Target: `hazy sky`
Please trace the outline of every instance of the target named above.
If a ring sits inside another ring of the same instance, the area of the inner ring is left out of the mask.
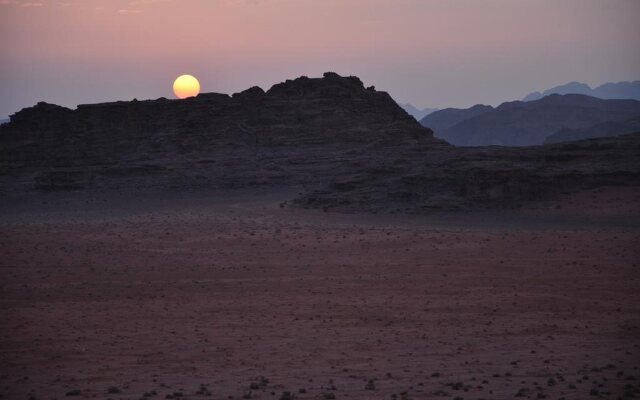
[[[478,103],[494,104],[523,97],[529,92],[576,80],[592,84],[640,78],[640,0],[136,0],[0,0],[0,118],[42,100],[69,106],[84,103],[122,99],[172,97],[172,79],[186,72],[199,78],[203,91],[233,93],[257,84],[267,90],[272,84],[302,75],[319,76],[325,71],[360,76],[365,83],[387,91],[397,100],[423,107],[469,106]]]

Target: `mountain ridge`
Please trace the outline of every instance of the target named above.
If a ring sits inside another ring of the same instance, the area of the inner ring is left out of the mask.
[[[569,94],[565,95],[551,94],[541,99],[527,102],[521,101],[505,102],[495,108],[483,108],[472,116],[471,109],[457,111],[464,117],[460,120],[448,120],[449,124],[429,123],[443,116],[442,111],[431,114],[420,122],[424,125],[434,130],[436,136],[458,146],[484,146],[488,145],[527,146],[543,144],[547,138],[560,129],[582,129],[608,121],[620,121],[640,115],[640,101],[632,100],[603,99],[577,94]]]
[[[448,108],[437,111],[427,116],[420,121],[421,124],[435,131],[441,131],[449,128],[466,119],[467,119],[495,109],[491,106],[478,104],[466,109]]]
[[[523,98],[523,101],[532,101],[540,99],[551,94],[581,94],[604,99],[629,99],[640,100],[640,80],[635,81],[631,81],[611,82],[603,84],[593,88],[586,84],[574,81],[545,90],[542,92],[537,91],[529,94]]]
[[[331,163],[325,161],[328,157],[345,158],[345,153],[353,148],[399,147],[418,144],[447,146],[395,103],[388,93],[366,88],[358,78],[327,73],[321,78],[301,77],[274,85],[267,91],[254,87],[232,95],[207,93],[183,100],[138,100],[80,105],[74,110],[42,102],[11,115],[11,123],[0,125],[0,168],[7,173],[0,180],[0,191],[60,190],[94,187],[232,187],[279,183],[300,184],[313,181],[312,176],[330,173]]]

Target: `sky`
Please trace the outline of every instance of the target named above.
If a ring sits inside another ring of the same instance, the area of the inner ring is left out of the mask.
[[[278,82],[303,75],[315,77],[326,71],[359,76],[365,84],[390,93],[398,102],[409,102],[419,107],[466,107],[479,103],[494,105],[521,98],[530,92],[573,81],[596,85],[610,81],[640,80],[640,0],[38,0],[0,0],[0,119],[40,100],[72,107],[78,104],[120,100],[173,97],[172,82],[177,76],[190,73],[199,79],[204,92],[234,93],[258,84],[265,90]]]

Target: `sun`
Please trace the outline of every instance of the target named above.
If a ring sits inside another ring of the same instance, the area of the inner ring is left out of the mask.
[[[173,88],[174,93],[178,98],[183,99],[190,97],[193,97],[198,95],[200,91],[200,83],[194,76],[190,75],[181,75],[174,81]]]

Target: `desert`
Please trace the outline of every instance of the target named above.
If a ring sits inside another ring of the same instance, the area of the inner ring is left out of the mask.
[[[179,197],[169,194],[139,198],[51,194],[37,213],[24,213],[34,206],[21,198],[2,204],[12,214],[2,225],[1,252],[3,322],[1,348],[3,371],[1,386],[4,398],[228,398],[322,399],[421,398],[613,398],[637,396],[639,325],[637,279],[638,191],[605,189],[580,194],[593,202],[576,205],[573,197],[515,212],[488,212],[423,216],[342,214],[279,207],[290,194],[287,190],[261,193],[205,193]],[[540,213],[543,209],[565,210],[563,219]],[[613,204],[618,213],[599,213],[598,204]]]

